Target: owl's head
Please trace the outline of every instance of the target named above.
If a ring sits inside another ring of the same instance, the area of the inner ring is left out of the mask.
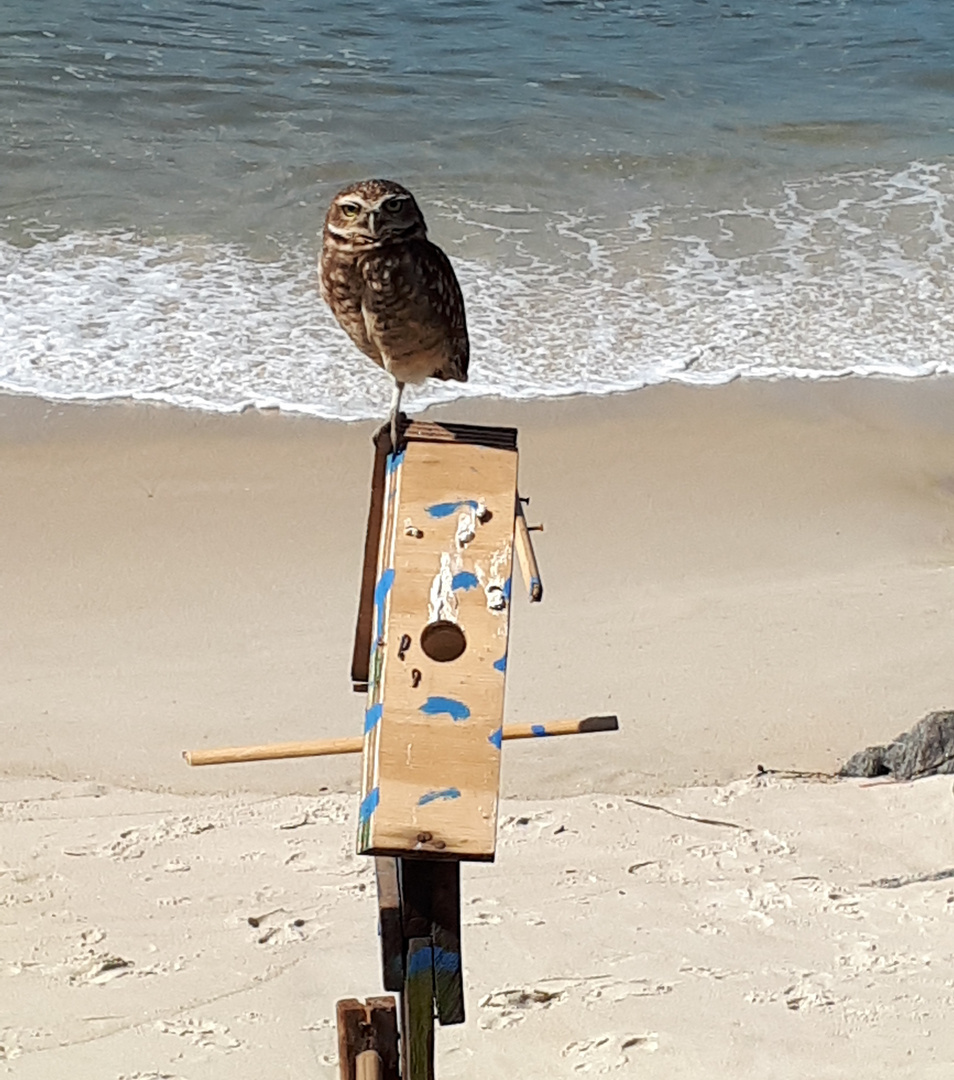
[[[332,200],[325,219],[324,239],[338,247],[351,249],[355,251],[382,246],[390,242],[426,237],[426,226],[420,210],[412,194],[400,184],[389,180],[369,179],[349,186],[336,194]]]

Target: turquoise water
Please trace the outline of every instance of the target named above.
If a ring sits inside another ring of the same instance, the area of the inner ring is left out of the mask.
[[[325,203],[338,186],[365,175],[392,176],[415,190],[436,239],[455,260],[467,303],[474,349],[470,385],[429,387],[408,398],[411,408],[460,393],[520,396],[620,390],[666,380],[721,382],[740,375],[817,377],[848,372],[913,375],[952,370],[954,319],[951,285],[954,219],[954,7],[938,0],[831,0],[655,3],[365,3],[87,2],[6,0],[0,23],[0,389],[64,398],[135,397],[216,409],[272,404],[331,417],[379,416],[390,398],[389,380],[355,352],[317,300],[314,267]]]

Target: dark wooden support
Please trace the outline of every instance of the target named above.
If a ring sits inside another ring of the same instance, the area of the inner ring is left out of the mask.
[[[402,922],[397,859],[389,857],[375,857],[379,913],[379,928],[382,962],[383,987],[390,992],[402,992],[404,984],[404,938]]]
[[[369,678],[369,666],[373,629],[374,589],[384,502],[383,496],[388,455],[391,451],[390,428],[386,425],[375,434],[374,443],[375,450],[372,475],[370,503],[366,534],[362,577],[350,675],[356,692],[366,692]]]
[[[428,938],[432,947],[431,957],[438,1019],[442,1025],[464,1023],[464,1014],[460,924],[460,862],[453,860],[401,859],[399,863],[404,938]]]
[[[455,861],[434,863],[432,903],[432,940],[434,948],[433,958],[437,1015],[440,1025],[460,1024],[464,1022],[464,1011],[460,921],[460,862]]]
[[[371,997],[363,1003],[356,999],[344,999],[336,1002],[340,1080],[369,1080],[368,1073],[376,1080],[399,1080],[397,1009],[394,997]],[[358,1059],[366,1054],[359,1067]]]

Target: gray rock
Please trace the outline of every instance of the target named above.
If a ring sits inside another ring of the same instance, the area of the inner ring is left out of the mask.
[[[908,732],[901,733],[889,744],[882,746],[872,746],[853,755],[840,771],[839,775],[849,777],[873,777],[887,775],[899,780],[909,780],[931,775],[954,773],[954,711],[937,711],[928,714]]]

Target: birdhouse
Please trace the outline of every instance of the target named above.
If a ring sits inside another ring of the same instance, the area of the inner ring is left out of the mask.
[[[393,453],[389,428],[376,435],[372,492],[352,668],[354,688],[367,695],[363,736],[184,752],[191,766],[363,752],[357,852],[374,856],[378,898],[378,926],[384,988],[400,994],[399,1011],[393,998],[345,999],[338,1004],[339,1060],[342,1080],[434,1080],[434,1023],[464,1023],[464,993],[461,941],[460,861],[494,858],[501,747],[504,740],[618,730],[616,715],[503,725],[513,558],[515,553],[530,601],[542,599],[543,589],[518,491],[515,429],[411,422],[396,413],[391,427],[403,435],[399,450]],[[400,1010],[400,1042],[395,1022]]]
[[[412,422],[399,453],[385,453],[378,447],[366,549],[365,574],[353,672],[356,684],[367,689],[362,782],[357,849],[362,854],[490,861],[494,858],[517,495],[516,430]]]

